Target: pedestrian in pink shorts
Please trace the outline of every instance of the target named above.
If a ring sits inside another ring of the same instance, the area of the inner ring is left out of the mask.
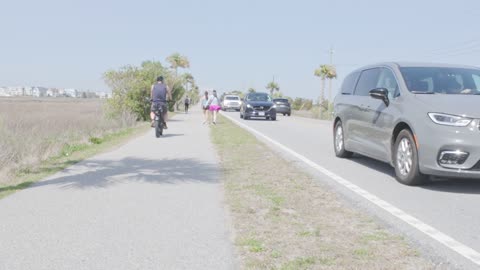
[[[218,98],[216,90],[213,90],[213,95],[209,98],[208,102],[209,106],[209,110],[213,115],[213,124],[216,125],[216,120],[218,111],[221,109],[220,102]]]

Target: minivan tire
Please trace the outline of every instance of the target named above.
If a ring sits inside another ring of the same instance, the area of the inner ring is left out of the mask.
[[[343,123],[339,120],[335,125],[333,137],[335,155],[340,158],[348,158],[352,157],[353,153],[349,151],[345,150],[344,135],[344,130],[342,124]],[[340,144],[337,145],[337,140],[341,139],[339,140],[341,140]],[[337,136],[337,132],[341,132],[341,136]]]
[[[420,172],[418,157],[418,151],[415,140],[410,130],[404,128],[398,135],[395,141],[394,149],[393,154],[393,162],[397,181],[403,184],[411,186],[420,185],[425,183],[427,177]],[[407,163],[411,163],[408,169]],[[410,158],[410,161],[406,160]]]

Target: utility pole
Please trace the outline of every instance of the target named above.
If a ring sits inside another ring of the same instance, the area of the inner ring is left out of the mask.
[[[333,55],[334,53],[333,46],[331,46],[329,51],[330,57],[330,65],[333,65]]]
[[[332,80],[330,77],[329,82],[329,89],[328,98],[329,102],[332,102],[332,96],[331,98],[332,90]],[[333,47],[332,45],[330,48],[329,55],[330,53],[330,65],[333,69],[333,56],[334,52]]]
[[[275,81],[275,75],[273,75],[272,84],[272,89],[270,90],[271,92],[272,97],[275,90],[273,88]]]

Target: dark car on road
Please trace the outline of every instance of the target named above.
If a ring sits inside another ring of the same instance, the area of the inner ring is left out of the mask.
[[[363,67],[354,71],[345,78],[340,92],[334,100],[334,149],[337,156],[344,158],[356,153],[389,163],[394,167],[397,180],[403,184],[416,185],[423,183],[429,175],[458,178],[480,178],[480,69],[473,67],[441,64],[407,63],[386,63]]]
[[[290,116],[291,114],[291,105],[288,99],[280,98],[275,98],[277,99],[273,99],[273,101],[275,104],[277,113]]]
[[[268,120],[276,120],[276,106],[273,102],[269,94],[265,93],[256,92],[254,93],[250,93],[246,95],[242,103],[240,110],[240,117],[246,120],[253,118],[264,118]]]

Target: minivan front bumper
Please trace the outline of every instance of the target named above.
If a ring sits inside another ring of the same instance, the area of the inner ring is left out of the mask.
[[[420,171],[425,174],[443,177],[474,178],[480,178],[480,132],[478,120],[474,120],[468,127],[455,127],[436,124],[432,122],[428,122],[416,130],[416,137],[418,144],[418,150]],[[446,164],[447,159],[452,159],[454,164]]]

